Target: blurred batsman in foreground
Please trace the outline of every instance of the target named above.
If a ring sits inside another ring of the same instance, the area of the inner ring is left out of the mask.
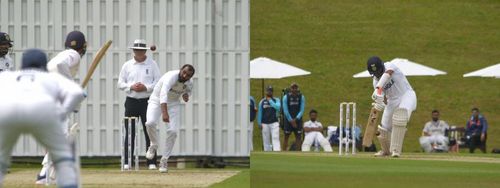
[[[368,59],[367,64],[367,68],[373,79],[373,83],[374,91],[371,98],[374,100],[373,106],[379,111],[384,110],[380,126],[378,128],[379,133],[378,138],[381,145],[381,151],[377,152],[374,156],[387,156],[398,157],[401,155],[403,143],[409,120],[412,112],[416,109],[417,101],[415,93],[402,71],[393,63],[383,63],[379,57],[374,56]]]
[[[47,72],[46,66],[47,62],[47,56],[43,51],[35,49],[30,49],[25,51],[22,57],[22,64],[21,71],[12,72],[6,71],[0,73],[0,84],[5,87],[9,88],[9,92],[0,92],[0,108],[2,111],[0,118],[0,187],[7,170],[10,164],[10,156],[13,148],[19,136],[24,133],[30,134],[48,150],[56,168],[58,187],[78,187],[77,177],[79,176],[75,167],[75,156],[72,154],[70,146],[65,134],[61,128],[68,114],[72,112],[77,104],[79,104],[84,98],[84,93],[81,87],[75,83],[57,74]]]
[[[159,170],[162,174],[167,172],[168,159],[172,152],[177,136],[180,125],[181,96],[184,102],[188,102],[193,85],[191,79],[195,73],[195,70],[193,66],[189,64],[184,64],[180,70],[173,70],[166,73],[162,76],[156,85],[149,99],[147,109],[147,118],[146,126],[151,142],[146,154],[146,159],[154,159],[158,146],[157,122],[161,114],[162,121],[167,123],[165,146],[159,166]]]

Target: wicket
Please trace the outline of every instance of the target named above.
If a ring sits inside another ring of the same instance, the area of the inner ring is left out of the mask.
[[[340,102],[339,131],[339,155],[342,155],[343,147],[344,144],[345,146],[345,155],[349,154],[349,146],[350,142],[352,144],[351,151],[352,154],[356,154],[356,142],[354,129],[356,124],[356,103],[352,102],[342,102],[341,104]],[[351,114],[351,106],[352,108],[352,122],[350,122]],[[343,128],[345,128],[345,138],[344,136],[344,132]],[[345,109],[345,115],[344,112],[344,107]],[[344,118],[345,116],[345,120],[344,122]]]
[[[134,166],[136,171],[140,170],[139,169],[139,156],[138,141],[140,141],[140,139],[138,139],[138,134],[140,123],[141,122],[139,118],[140,117],[125,117],[123,121],[123,126],[121,126],[121,136],[122,140],[121,145],[122,143],[121,152],[121,171],[127,170],[131,170],[133,166]],[[126,164],[130,167],[128,169],[124,169],[125,161],[125,157],[129,158],[128,159],[128,163]],[[134,152],[132,152],[132,136],[134,139]],[[135,155],[135,164],[136,165],[132,165],[132,159]],[[128,151],[125,155],[125,147],[127,147]],[[126,139],[128,140],[128,144],[126,146],[125,143]],[[132,130],[134,130],[133,134]]]

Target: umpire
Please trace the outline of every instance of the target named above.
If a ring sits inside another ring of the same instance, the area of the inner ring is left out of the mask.
[[[282,100],[283,106],[283,113],[285,117],[284,124],[284,139],[283,148],[286,152],[288,145],[288,139],[292,132],[295,134],[295,148],[300,148],[302,141],[301,141],[303,129],[303,124],[302,117],[304,113],[305,102],[305,98],[299,91],[298,84],[292,83],[290,87],[290,92],[285,95]],[[300,149],[295,149],[298,150]]]
[[[140,117],[143,126],[143,130],[147,130],[145,126],[148,101],[153,89],[160,78],[160,72],[157,64],[153,59],[146,56],[147,49],[149,49],[145,41],[146,40],[139,39],[134,41],[133,46],[129,48],[132,49],[135,56],[124,64],[119,75],[118,84],[119,89],[124,90],[127,96],[125,103],[125,117]],[[152,159],[147,161],[148,168],[152,170],[156,169],[156,156]],[[150,142],[147,131],[144,131],[146,147],[149,148]],[[132,135],[135,135],[135,127],[131,127]],[[131,153],[134,153],[134,143],[131,143],[132,146]],[[125,154],[127,154],[129,148],[124,147]],[[125,139],[125,146],[128,146],[128,139]],[[131,168],[128,165],[124,165],[124,169]],[[128,159],[125,157],[125,164],[128,164]],[[132,142],[134,142],[134,138],[131,138]],[[128,135],[128,129],[125,134]]]

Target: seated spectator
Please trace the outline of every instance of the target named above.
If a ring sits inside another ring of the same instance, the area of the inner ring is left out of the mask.
[[[470,153],[474,153],[474,151],[478,146],[482,152],[486,154],[486,145],[487,133],[488,125],[486,119],[480,112],[478,108],[473,108],[472,111],[472,115],[466,125],[466,136],[469,148]]]
[[[420,144],[423,150],[428,153],[433,152],[439,151],[446,152],[448,151],[448,145],[449,141],[447,136],[447,132],[449,128],[448,124],[444,121],[439,119],[440,114],[438,110],[432,110],[432,120],[426,123],[423,130],[423,135],[420,139]]]
[[[317,111],[313,109],[309,113],[310,120],[304,123],[304,128],[305,136],[304,141],[302,145],[302,151],[310,151],[311,147],[314,143],[319,143],[325,152],[332,152],[332,149],[328,140],[322,135],[323,127],[321,123],[317,121]]]

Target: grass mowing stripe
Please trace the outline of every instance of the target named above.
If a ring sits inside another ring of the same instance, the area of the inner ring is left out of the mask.
[[[253,153],[251,160],[251,182],[253,187],[273,187],[280,186],[289,188],[309,186],[314,187],[329,187],[333,186],[352,187],[358,187],[370,185],[370,187],[424,187],[428,188],[449,187],[466,187],[470,186],[477,187],[497,187],[498,179],[500,172],[500,164],[489,163],[442,161],[409,160],[391,159],[365,158],[359,157],[355,158],[330,156],[332,157],[308,155],[285,155],[274,154],[270,155],[258,153]]]

